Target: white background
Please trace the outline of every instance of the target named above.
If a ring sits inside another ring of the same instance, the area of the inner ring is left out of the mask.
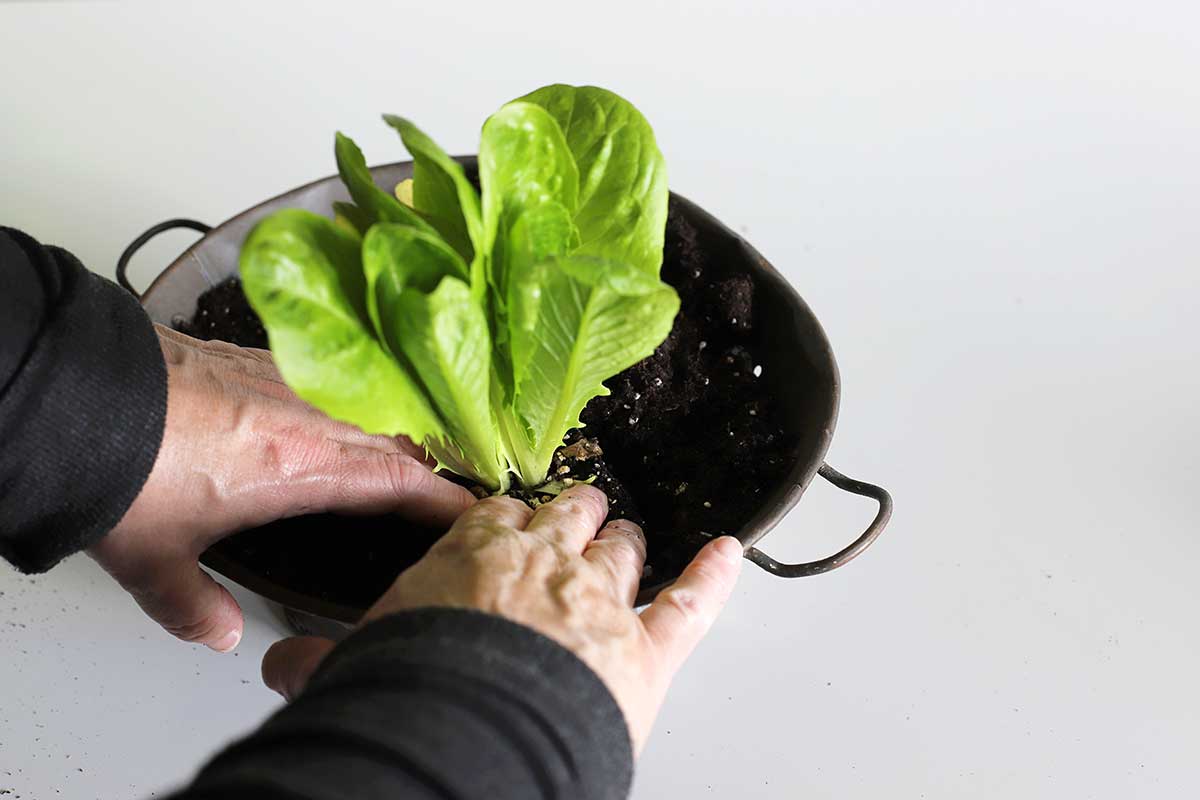
[[[149,224],[179,214],[215,223],[267,197],[333,170],[332,131],[350,132],[375,163],[404,157],[379,112],[409,115],[452,152],[474,152],[481,120],[505,100],[549,81],[604,84],[633,100],[655,125],[673,185],[741,231],[797,285],[825,325],[841,365],[845,397],[829,463],[894,491],[898,510],[886,535],[857,563],[824,577],[784,582],[749,566],[724,618],[679,677],[639,768],[634,797],[1128,798],[1197,796],[1200,650],[1197,629],[1200,231],[1200,14],[1195,2],[636,3],[304,3],[0,4],[0,220],[70,249],[106,275],[124,244]],[[86,559],[31,580],[0,567],[0,786],[26,798],[143,797],[183,779],[222,742],[256,724],[277,702],[257,681],[258,658],[282,629],[261,604],[248,601],[249,628],[237,656],[218,656],[169,640]],[[818,484],[763,547],[778,558],[816,558],[850,540],[870,517],[869,503]],[[182,233],[139,258],[134,279],[144,285],[189,239]]]

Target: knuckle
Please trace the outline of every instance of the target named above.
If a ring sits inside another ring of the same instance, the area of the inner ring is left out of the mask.
[[[592,543],[589,547],[595,549],[600,559],[614,575],[618,576],[637,570],[642,559],[640,552],[633,543],[623,537],[610,537]]]
[[[259,474],[264,474],[270,476],[277,476],[285,473],[287,460],[286,446],[279,440],[273,437],[262,437],[257,455],[256,464]]]
[[[566,574],[567,570],[564,569],[565,555],[552,544],[543,542],[538,546],[530,548],[525,556],[526,571],[535,574],[546,574],[556,572]]]
[[[647,552],[647,542],[640,529],[630,529],[614,525],[610,525],[604,538],[605,541],[610,541],[637,557],[644,560]]]
[[[662,601],[687,623],[691,623],[703,619],[704,615],[703,603],[695,593],[685,589],[672,588],[664,592],[661,596]]]
[[[589,573],[585,571],[577,563],[555,563],[552,580],[548,584],[552,595],[563,610],[573,612],[596,607],[596,603],[585,603],[583,598],[596,595],[596,587]]]
[[[591,504],[586,501],[572,498],[570,503],[567,504],[565,512],[568,516],[579,519],[591,516],[592,512]]]

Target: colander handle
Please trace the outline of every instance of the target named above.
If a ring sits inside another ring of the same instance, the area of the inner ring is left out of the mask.
[[[893,502],[889,493],[881,487],[847,477],[824,462],[817,473],[835,486],[846,491],[875,499],[880,506],[874,519],[862,534],[853,542],[832,556],[810,562],[795,564],[781,563],[752,546],[746,553],[746,558],[761,568],[779,577],[792,578],[815,575],[830,571],[844,565],[859,555],[874,542],[887,525],[893,509]]]
[[[128,245],[119,257],[115,271],[118,284],[135,296],[133,297],[140,299],[141,295],[132,285],[129,281],[126,273],[129,262],[139,249],[157,235],[168,230],[179,228],[186,228],[205,234],[211,230],[211,226],[195,220],[180,218],[176,218],[156,224],[141,234]]]

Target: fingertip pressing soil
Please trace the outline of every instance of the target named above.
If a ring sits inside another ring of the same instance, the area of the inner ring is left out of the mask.
[[[608,519],[627,519],[644,527],[645,521],[638,509],[633,496],[623,482],[614,474],[606,461],[602,447],[596,439],[585,435],[583,430],[574,429],[565,438],[565,443],[555,453],[552,460],[547,484],[539,489],[531,490],[516,486],[509,490],[507,494],[522,500],[535,509],[571,486],[585,483],[603,491],[608,501]]]
[[[668,221],[662,278],[678,290],[682,306],[671,333],[650,357],[606,382],[612,393],[592,400],[581,415],[584,429],[570,432],[555,458],[550,478],[561,482],[586,481],[603,490],[610,500],[610,518],[623,517],[643,525],[648,543],[646,586],[677,575],[700,547],[713,536],[735,532],[752,517],[785,470],[796,439],[785,434],[772,399],[763,382],[755,324],[755,286],[752,279],[710,256],[687,220],[672,207]],[[440,532],[397,527],[395,519],[317,516],[286,520],[235,535],[215,546],[222,554],[285,586],[346,605],[367,607],[388,587],[397,572],[424,554]],[[176,329],[198,338],[230,341],[243,346],[267,347],[266,331],[246,300],[239,281],[234,277],[202,294],[192,320],[176,320]],[[523,497],[536,506],[548,495]]]

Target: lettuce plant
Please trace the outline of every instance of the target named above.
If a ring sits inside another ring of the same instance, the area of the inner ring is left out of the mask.
[[[669,333],[680,304],[675,291],[659,279],[668,199],[665,164],[648,123],[631,104],[603,88],[551,85],[506,104],[483,124],[479,149],[479,192],[457,163],[407,119],[386,115],[414,160],[413,178],[390,193],[375,185],[359,147],[339,132],[334,146],[339,173],[354,203],[335,203],[335,220],[302,210],[283,210],[263,220],[246,239],[239,264],[246,294],[263,321],[281,374],[298,395],[330,415],[372,433],[408,436],[428,449],[441,466],[497,491],[507,491],[513,476],[525,487],[544,485],[553,455],[589,400],[608,391],[602,382],[651,354]]]

